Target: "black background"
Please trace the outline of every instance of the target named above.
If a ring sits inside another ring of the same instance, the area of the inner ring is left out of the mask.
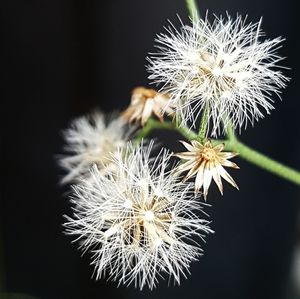
[[[4,95],[1,100],[1,168],[2,180],[0,214],[5,260],[6,291],[27,293],[40,298],[195,298],[250,299],[286,298],[292,252],[296,238],[296,227],[299,191],[297,187],[236,158],[241,170],[231,172],[240,186],[240,193],[226,184],[223,198],[213,189],[208,197],[212,207],[206,209],[213,221],[212,226],[216,233],[208,237],[204,255],[191,269],[192,275],[178,287],[167,287],[167,282],[162,282],[155,291],[138,291],[133,288],[117,287],[115,283],[91,280],[92,271],[88,257],[81,257],[71,239],[62,233],[63,214],[70,213],[69,205],[63,194],[66,190],[57,184],[61,172],[56,165],[54,156],[61,152],[62,142],[60,131],[65,128],[73,117],[98,107],[105,111],[124,109],[129,102],[131,89],[136,86],[149,84],[144,66],[147,53],[152,50],[155,34],[161,32],[168,18],[175,21],[177,12],[186,22],[186,12],[183,0],[130,0],[84,1],[49,0],[29,1],[6,0],[1,2],[1,20],[3,32],[1,36],[3,85]],[[287,38],[279,54],[288,57],[283,64],[293,68],[286,73],[293,79],[283,94],[283,101],[276,99],[276,111],[242,134],[241,139],[262,151],[283,162],[300,168],[299,141],[299,55],[298,30],[299,14],[294,0],[255,0],[251,1],[229,0],[204,0],[199,2],[202,12],[208,9],[212,13],[249,14],[249,20],[258,21],[260,16],[264,17],[263,28],[270,38],[281,35]],[[172,149],[178,148],[177,136],[163,131],[160,135]]]

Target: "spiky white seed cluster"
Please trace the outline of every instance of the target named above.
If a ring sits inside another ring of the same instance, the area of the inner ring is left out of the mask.
[[[70,128],[64,131],[64,136],[66,143],[65,150],[66,154],[62,156],[59,161],[60,165],[67,171],[66,175],[62,178],[62,183],[75,182],[82,177],[90,177],[90,169],[92,165],[96,164],[100,171],[105,170],[109,166],[114,167],[110,159],[110,153],[118,150],[118,148],[125,146],[129,136],[128,129],[125,123],[121,118],[114,115],[108,119],[105,115],[98,111],[87,116],[79,117],[72,122]]]
[[[278,95],[288,79],[281,73],[277,64],[282,58],[276,52],[283,39],[279,38],[264,40],[260,39],[265,34],[260,30],[261,22],[255,23],[248,23],[239,15],[235,20],[229,16],[225,17],[215,17],[213,22],[209,23],[207,17],[193,22],[192,26],[183,25],[179,31],[172,25],[166,29],[166,33],[158,35],[156,41],[159,52],[151,55],[148,59],[150,63],[148,70],[150,74],[149,78],[158,84],[162,85],[161,91],[171,93],[171,101],[182,121],[185,125],[191,121],[193,126],[199,115],[207,106],[212,136],[222,132],[229,122],[236,128],[240,129],[264,116],[264,112],[268,114],[274,107],[272,94]]]
[[[150,159],[151,144],[146,148],[140,145],[135,147],[129,144],[126,149],[120,151],[111,158],[117,166],[117,171],[104,176],[95,166],[92,171],[92,178],[88,180],[82,180],[81,184],[74,187],[74,213],[73,218],[67,217],[66,232],[77,237],[84,252],[91,251],[93,260],[91,264],[95,267],[96,280],[105,275],[120,284],[133,284],[141,289],[147,286],[151,289],[156,286],[159,277],[168,275],[174,279],[174,283],[180,283],[180,277],[189,273],[190,262],[197,260],[202,251],[198,243],[199,237],[203,239],[203,234],[211,232],[207,220],[200,219],[197,213],[202,212],[200,202],[194,198],[190,185],[180,183],[167,171],[169,156],[166,151],[160,153],[154,160]]]

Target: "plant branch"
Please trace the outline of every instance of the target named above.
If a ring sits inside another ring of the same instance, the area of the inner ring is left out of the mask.
[[[160,129],[167,130],[172,130],[177,132],[187,139],[192,140],[197,139],[197,134],[191,130],[186,127],[182,126],[176,126],[176,124],[170,121],[167,121],[161,122],[152,118],[147,121],[147,122],[145,126],[140,130],[135,139],[136,142],[140,142],[143,138],[145,138],[150,134],[152,130]]]
[[[229,140],[233,141],[237,140],[237,136],[236,138],[233,127],[231,123],[231,122],[227,124],[226,129],[226,134]]]
[[[272,159],[239,141],[235,138],[225,142],[225,149],[228,150],[233,151],[238,153],[240,157],[253,164],[280,177],[285,179],[298,185],[300,185],[300,172]]]
[[[237,152],[240,157],[255,165],[291,182],[300,185],[300,172],[282,164],[282,163],[276,161],[249,147],[238,140],[234,133],[233,126],[229,123],[227,127],[227,134],[228,140],[223,141],[219,140],[213,142],[224,142],[226,150]],[[169,121],[167,122],[160,122],[152,118],[148,120],[145,126],[140,131],[135,139],[136,143],[149,135],[153,129],[157,129],[174,130],[190,141],[192,140],[199,139],[202,143],[206,137],[208,122],[208,111],[206,107],[203,111],[198,135],[194,132],[186,127]],[[198,7],[195,0],[186,0],[186,4],[190,15],[193,20],[199,17]]]
[[[233,130],[229,129],[228,134],[229,140],[217,140],[213,142],[218,143],[225,142],[225,150],[233,151],[239,154],[240,157],[253,164],[274,174],[298,185],[300,185],[300,172],[272,159],[261,153],[253,149],[239,141],[235,136]],[[177,127],[174,123],[169,121],[163,122],[153,119],[149,119],[145,126],[142,128],[135,139],[136,142],[140,142],[144,138],[148,136],[153,130],[161,129],[166,130],[171,130],[175,131],[179,133],[189,141],[197,139],[199,136],[193,131],[183,126]]]
[[[202,112],[202,114],[199,129],[198,137],[199,141],[203,143],[206,137],[207,130],[208,124],[209,113],[208,108],[209,107],[205,106]],[[199,20],[200,16],[199,9],[196,1],[194,0],[186,0],[186,4],[189,15],[193,22],[197,22]]]
[[[189,15],[190,16],[192,20],[197,21],[200,16],[198,6],[195,0],[185,0]]]
[[[206,137],[208,122],[208,110],[207,106],[206,106],[203,111],[199,129],[198,137],[200,141],[201,142],[203,143]]]

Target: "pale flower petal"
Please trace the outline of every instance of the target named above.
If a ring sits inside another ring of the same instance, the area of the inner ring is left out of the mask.
[[[185,146],[187,150],[191,152],[195,150],[193,145],[190,144],[186,142],[181,140],[180,142]]]
[[[219,190],[222,195],[223,195],[223,186],[221,178],[219,172],[218,172],[216,167],[212,170],[213,178],[215,182],[218,187]]]
[[[237,185],[233,179],[223,167],[220,164],[217,168],[218,173],[229,183],[237,189],[239,189]]]
[[[173,115],[174,111],[171,104],[169,102],[169,96],[165,94],[161,94],[153,89],[149,89],[142,87],[137,87],[132,91],[132,95],[131,102],[128,108],[124,111],[122,115],[126,122],[132,123],[134,122],[138,123],[142,126],[146,125],[145,124],[152,115],[155,115],[161,121],[163,121],[163,114]]]
[[[223,194],[223,185],[221,179],[221,177],[238,189],[237,184],[222,166],[238,169],[239,167],[234,163],[226,159],[236,156],[236,153],[227,152],[223,152],[224,144],[218,144],[214,146],[209,140],[202,144],[198,141],[192,139],[191,144],[183,141],[180,142],[188,149],[188,152],[180,152],[173,155],[185,161],[175,168],[174,172],[177,174],[188,171],[183,180],[185,181],[196,175],[195,182],[195,193],[199,192],[202,187],[203,189],[204,198],[206,199],[212,179],[214,180],[221,194]]]

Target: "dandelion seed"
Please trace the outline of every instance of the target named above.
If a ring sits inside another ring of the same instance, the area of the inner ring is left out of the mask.
[[[233,179],[224,168],[223,166],[238,169],[239,167],[234,163],[228,160],[238,154],[230,152],[223,152],[224,144],[219,144],[214,147],[210,141],[208,141],[203,144],[193,139],[190,144],[186,142],[182,141],[182,143],[188,151],[175,154],[176,156],[185,161],[173,171],[178,174],[182,172],[189,171],[183,180],[187,180],[196,175],[195,182],[195,192],[197,193],[203,187],[203,194],[206,199],[212,179],[215,181],[221,194],[223,194],[223,186],[221,178],[225,179],[229,183],[233,186],[238,189],[237,185]]]
[[[62,183],[77,181],[81,176],[85,177],[90,176],[90,169],[95,163],[100,171],[106,171],[107,167],[113,168],[114,166],[110,159],[110,154],[116,151],[125,145],[130,135],[123,120],[118,117],[113,117],[107,121],[104,115],[98,111],[88,116],[75,119],[71,124],[70,128],[64,132],[64,136],[66,143],[65,150],[66,152],[59,161],[60,165],[68,172],[62,179]]]
[[[175,283],[180,283],[181,276],[185,277],[189,272],[190,263],[198,259],[202,252],[198,242],[207,233],[212,232],[208,225],[208,221],[200,218],[197,214],[202,211],[200,203],[193,195],[190,184],[180,183],[176,178],[172,177],[167,169],[170,155],[165,151],[160,153],[158,157],[152,160],[150,158],[152,143],[146,148],[140,146],[134,147],[129,144],[127,148],[120,151],[111,158],[117,166],[117,171],[105,176],[95,167],[92,170],[92,179],[83,181],[78,185],[74,186],[74,213],[73,217],[67,217],[66,232],[77,237],[83,251],[90,251],[92,255],[92,264],[95,268],[96,280],[104,276],[121,284],[132,284],[141,289],[147,286],[151,289],[155,287],[160,277],[169,276],[173,278]]]
[[[211,135],[216,135],[225,130],[229,122],[240,130],[249,123],[253,125],[254,121],[264,117],[264,113],[269,114],[274,107],[272,94],[280,95],[280,89],[285,87],[288,78],[283,75],[277,63],[284,59],[276,53],[283,39],[279,38],[263,40],[264,35],[260,28],[261,22],[247,24],[245,19],[238,15],[235,20],[229,16],[225,17],[216,17],[211,25],[206,18],[193,22],[192,26],[183,25],[179,31],[171,24],[166,33],[158,35],[156,41],[159,52],[151,55],[148,59],[150,63],[148,70],[150,74],[149,78],[155,83],[162,86],[161,91],[171,94],[170,101],[185,126],[191,121],[193,127],[199,114],[207,107],[209,116]]]
[[[163,119],[163,114],[166,113],[171,116],[174,112],[170,104],[168,106],[169,97],[166,95],[158,92],[153,89],[147,89],[143,87],[138,87],[133,90],[132,95],[130,106],[124,111],[123,116],[127,122],[135,122],[139,123],[143,126],[152,115],[153,113],[162,123]]]

